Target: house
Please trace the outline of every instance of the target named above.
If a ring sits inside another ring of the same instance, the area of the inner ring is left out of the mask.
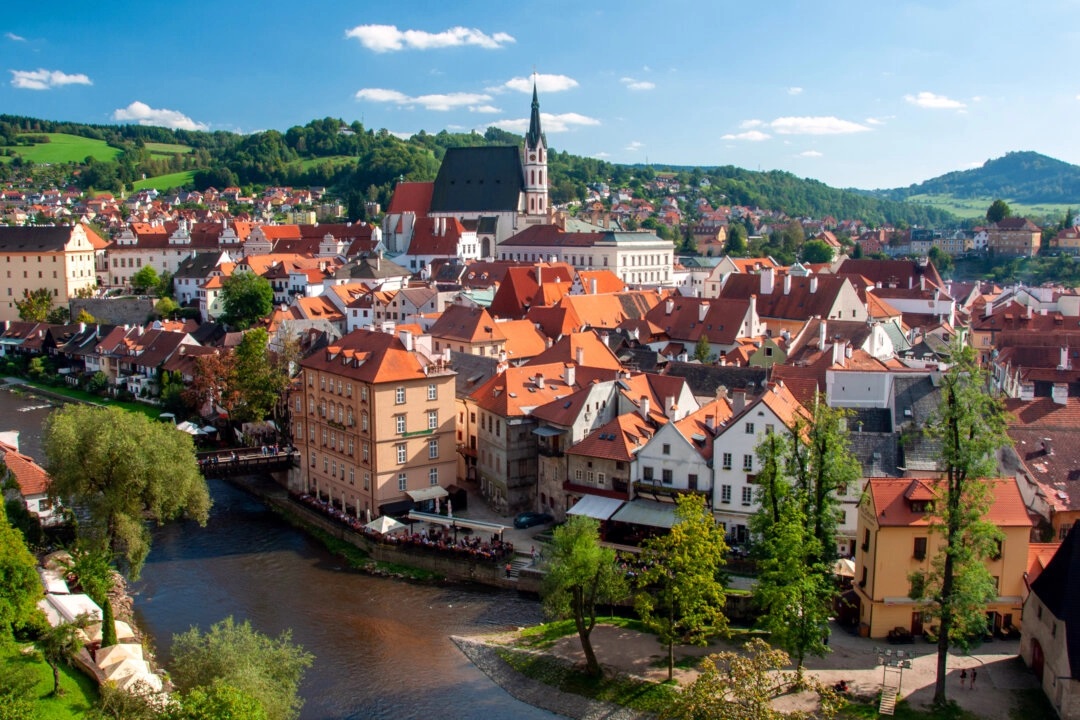
[[[449,305],[429,330],[433,343],[433,349],[437,353],[447,348],[460,352],[497,357],[505,350],[506,338],[500,326],[487,311],[480,307],[460,305]]]
[[[893,628],[902,628],[920,636],[929,628],[917,602],[908,598],[911,588],[909,576],[913,571],[928,570],[943,544],[941,533],[933,529],[934,518],[932,511],[935,503],[943,502],[943,489],[936,478],[869,478],[858,515],[858,537],[861,541],[856,557],[855,592],[861,635],[877,639],[886,637]],[[987,569],[997,582],[997,597],[986,606],[987,630],[995,631],[1020,625],[1031,523],[1017,484],[1013,477],[978,480],[989,484],[992,501],[985,518],[996,525],[1005,536],[995,557],[985,559]]]
[[[19,320],[19,311],[14,302],[23,299],[25,295],[41,289],[47,290],[54,303],[66,305],[67,301],[80,293],[93,290],[97,285],[95,258],[96,250],[89,233],[81,223],[73,226],[32,226],[20,227],[0,226],[0,255],[4,260],[3,288],[0,292],[0,320]]]
[[[50,479],[46,471],[28,456],[20,453],[16,445],[0,441],[0,479],[0,485],[7,486],[9,480],[13,482],[14,488],[3,492],[5,499],[21,499],[30,515],[36,518],[42,526],[54,526],[63,523],[63,518],[58,506],[49,496]]]
[[[666,496],[669,500],[679,493],[700,492],[711,500],[713,475],[713,442],[717,431],[732,417],[732,409],[726,398],[717,398],[681,420],[662,424],[638,453],[633,495],[651,497]]]
[[[294,445],[300,450],[301,466],[290,473],[290,488],[327,498],[334,506],[357,517],[405,512],[416,503],[447,496],[444,487],[456,476],[454,372],[442,361],[427,365],[410,347],[411,336],[406,333],[402,339],[387,333],[356,330],[300,361],[301,371],[289,395]]]
[[[1080,720],[1080,528],[1073,528],[1043,571],[1031,584],[1030,592],[1024,604],[1020,654],[1039,682],[1061,720]]]
[[[722,358],[729,352],[738,347],[740,338],[752,338],[764,334],[765,328],[757,315],[755,297],[746,298],[721,299],[685,298],[669,298],[652,308],[645,316],[646,321],[662,329],[664,338],[646,344],[668,357],[693,356],[699,341],[707,344],[710,359]]]
[[[793,277],[788,273],[777,279],[775,271],[767,269],[756,275],[732,274],[727,277],[718,297],[725,299],[748,299],[756,296],[756,313],[775,335],[784,330],[795,332],[811,317],[866,322],[868,310],[848,278],[829,275],[812,275],[808,277]]]
[[[992,254],[1002,256],[1020,256],[1033,257],[1037,255],[1041,247],[1042,237],[1042,229],[1026,218],[1018,217],[1010,217],[1001,220],[991,225],[988,230],[987,247]]]

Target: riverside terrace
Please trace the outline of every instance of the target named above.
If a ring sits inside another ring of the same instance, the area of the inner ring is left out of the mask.
[[[381,533],[366,527],[363,521],[336,508],[326,501],[307,494],[293,494],[293,499],[316,511],[334,519],[370,540],[383,544],[414,548],[464,558],[499,563],[515,557],[514,544],[501,540],[501,534],[493,534],[489,540],[481,540],[480,536],[464,535],[458,538],[458,531],[464,531],[464,519],[462,528],[449,526],[442,529],[424,530],[418,533],[409,532]],[[409,513],[424,517],[410,518],[426,521],[438,518],[445,526],[454,523],[453,519],[421,513]],[[482,524],[500,527],[489,523]]]
[[[200,470],[205,477],[222,477],[285,470],[293,466],[298,456],[293,448],[280,448],[276,446],[260,446],[197,453],[196,457]]]

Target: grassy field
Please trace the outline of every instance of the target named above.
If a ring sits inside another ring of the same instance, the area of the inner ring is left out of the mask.
[[[135,190],[156,189],[160,191],[164,191],[171,188],[190,187],[193,183],[194,171],[190,170],[152,177],[137,181],[134,184]]]
[[[82,391],[64,387],[56,387],[25,380],[25,385],[22,389],[31,393],[38,390],[74,400],[86,402],[101,406],[115,406],[129,411],[142,413],[152,420],[157,420],[159,415],[164,411],[158,407],[142,403],[118,401],[105,398]]]
[[[329,156],[325,157],[314,158],[300,161],[297,163],[302,170],[308,170],[328,162],[335,167],[349,164],[356,161],[356,158],[352,156]]]
[[[153,155],[171,156],[177,154],[188,154],[193,152],[193,148],[189,146],[180,144],[160,143],[149,142],[144,144],[146,148]]]
[[[907,202],[927,205],[950,212],[962,218],[985,218],[986,211],[993,202],[994,198],[958,198],[948,195],[931,195],[924,194],[911,196]],[[1014,216],[1025,216],[1040,220],[1047,217],[1058,218],[1064,217],[1066,211],[1070,206],[1066,204],[1049,204],[1031,205],[1007,200]],[[1080,206],[1080,197],[1074,206],[1074,210]]]
[[[58,697],[51,697],[53,685],[52,672],[48,665],[35,654],[24,655],[20,653],[18,647],[6,644],[0,648],[0,671],[21,666],[30,667],[37,676],[38,680],[35,690],[38,699],[35,705],[39,720],[72,720],[85,717],[97,701],[98,691],[92,679],[80,671],[65,666],[61,666],[61,684],[62,694]]]
[[[121,154],[121,150],[109,146],[103,141],[86,138],[60,133],[33,133],[48,136],[51,142],[27,146],[4,146],[26,160],[36,163],[51,163],[82,162],[86,157],[91,156],[98,160],[106,161],[113,160]]]

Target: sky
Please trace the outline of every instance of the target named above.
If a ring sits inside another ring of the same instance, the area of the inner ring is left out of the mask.
[[[523,134],[527,127],[533,81],[538,87],[543,126],[550,148],[613,162],[781,169],[837,187],[881,188],[905,186],[954,170],[969,169],[1011,151],[1032,150],[1080,165],[1080,74],[1076,74],[1075,48],[1080,46],[1080,0],[924,0],[820,0],[816,1],[630,0],[620,2],[468,0],[235,1],[204,4],[57,0],[45,11],[35,3],[9,3],[0,17],[0,113],[91,123],[131,123],[246,133],[303,124],[328,116],[405,136],[421,131],[481,132],[492,125]]]

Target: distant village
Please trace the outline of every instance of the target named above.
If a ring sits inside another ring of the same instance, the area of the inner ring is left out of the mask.
[[[287,400],[290,438],[300,454],[289,488],[324,500],[348,516],[371,519],[447,497],[456,483],[473,482],[486,502],[501,513],[542,512],[559,521],[577,513],[600,519],[610,541],[630,547],[651,529],[672,527],[675,496],[695,492],[706,498],[734,548],[750,544],[749,518],[756,510],[757,447],[769,431],[795,428],[819,400],[847,411],[851,451],[862,465],[864,482],[844,488],[836,552],[850,562],[849,621],[870,637],[884,638],[898,628],[916,636],[928,631],[908,593],[908,574],[927,558],[926,507],[940,471],[938,442],[920,431],[940,403],[940,382],[954,341],[973,346],[1007,408],[1010,446],[1001,453],[990,516],[1007,535],[991,569],[1000,593],[987,611],[993,631],[1007,637],[1023,626],[1027,661],[1036,648],[1049,676],[1069,676],[1065,658],[1080,666],[1074,631],[1034,631],[1057,611],[1031,591],[1080,516],[1080,354],[1080,295],[1072,289],[945,281],[929,257],[932,247],[949,255],[1035,256],[1043,230],[1022,217],[971,230],[870,228],[857,220],[793,218],[748,207],[714,207],[690,200],[679,184],[658,178],[649,189],[665,197],[658,204],[598,183],[575,212],[549,204],[546,147],[534,93],[532,122],[523,147],[451,148],[434,182],[399,182],[388,208],[368,208],[377,223],[339,221],[344,210],[321,189],[269,188],[258,197],[243,197],[238,188],[166,195],[147,190],[122,198],[8,188],[2,192],[0,357],[50,357],[72,387],[102,373],[111,391],[155,403],[164,371],[194,383],[201,357],[232,353],[242,334],[220,323],[225,280],[247,272],[266,278],[273,290],[274,310],[260,322],[275,343],[289,336],[303,351]],[[729,228],[736,222],[762,235],[793,221],[833,251],[829,261],[790,264],[726,254]],[[147,266],[169,279],[181,317],[153,317],[153,300],[133,294],[133,276]],[[53,324],[20,320],[16,301],[43,288],[77,320],[82,311],[96,321]],[[679,254],[675,242],[641,226],[647,219],[691,234],[698,254]],[[1077,254],[1080,232],[1070,226],[1050,242],[1061,253]],[[1045,618],[1023,608],[1039,602],[1052,609]],[[1079,541],[1070,541],[1074,584]],[[1075,669],[1068,690],[1080,699]],[[212,406],[203,421],[222,420]]]

